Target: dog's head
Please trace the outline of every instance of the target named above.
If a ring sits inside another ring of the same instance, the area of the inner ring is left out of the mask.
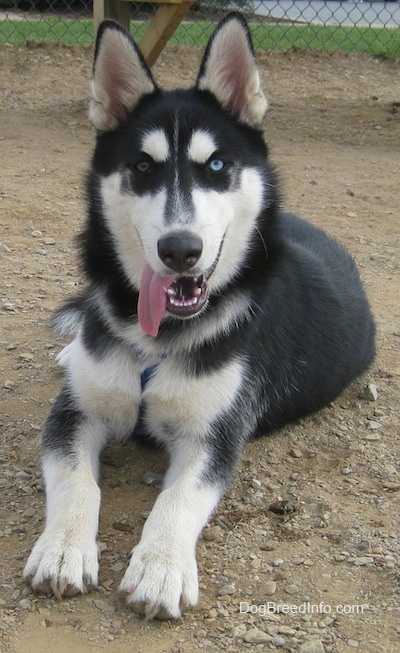
[[[96,44],[90,116],[98,134],[93,167],[106,226],[111,234],[118,258],[130,283],[139,291],[138,315],[141,328],[150,335],[157,335],[161,320],[168,316],[187,318],[198,314],[206,307],[209,293],[221,289],[238,273],[253,239],[257,217],[268,202],[268,179],[265,174],[267,152],[261,133],[261,126],[267,105],[261,86],[248,27],[243,18],[237,13],[227,16],[219,25],[208,43],[195,85],[192,89],[164,91],[159,88],[134,41],[116,22],[106,21],[100,25]]]

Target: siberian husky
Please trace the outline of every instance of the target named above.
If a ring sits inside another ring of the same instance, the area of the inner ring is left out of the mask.
[[[125,440],[138,433],[163,445],[171,459],[163,486],[132,555],[120,587],[133,609],[149,617],[176,618],[199,599],[195,543],[231,480],[240,453],[247,441],[324,407],[369,366],[374,356],[374,322],[352,257],[320,229],[281,209],[277,180],[269,159],[261,128],[268,104],[262,90],[248,27],[240,14],[230,14],[221,22],[210,39],[193,89],[160,90],[134,41],[116,22],[106,21],[100,25],[95,52],[90,117],[98,135],[87,182],[88,218],[79,242],[88,290],[56,313],[55,326],[76,337],[59,356],[65,371],[65,382],[44,427],[42,459],[47,496],[47,523],[29,558],[24,574],[34,589],[70,597],[98,584],[98,553],[96,542],[100,503],[99,454],[110,438]]]

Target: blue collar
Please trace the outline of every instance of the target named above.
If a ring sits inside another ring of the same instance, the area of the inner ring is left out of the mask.
[[[158,364],[155,364],[145,369],[141,374],[140,380],[141,382],[141,388],[142,392],[143,392],[146,386],[149,381],[153,376],[155,373],[158,366]]]
[[[140,377],[141,383],[141,388],[142,393],[149,381],[154,375],[159,364],[153,364],[143,370]],[[148,358],[154,358],[145,353],[138,345],[134,344],[132,346],[133,351],[139,360],[145,361]],[[162,352],[157,355],[162,361],[169,356],[166,352]]]

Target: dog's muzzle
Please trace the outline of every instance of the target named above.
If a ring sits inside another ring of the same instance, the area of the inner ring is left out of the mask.
[[[149,335],[157,336],[161,321],[166,312],[172,315],[182,318],[190,317],[200,312],[206,304],[209,292],[208,282],[217,265],[222,249],[223,241],[222,239],[216,259],[210,268],[202,274],[174,274],[163,276],[153,270],[150,265],[146,264],[143,271],[139,295],[138,308],[138,320],[143,331]],[[172,268],[183,267],[185,272],[194,267],[201,255],[202,247],[202,241],[196,237],[192,241],[188,238],[180,241],[176,250],[171,250],[171,242],[163,238],[160,249],[166,265]]]

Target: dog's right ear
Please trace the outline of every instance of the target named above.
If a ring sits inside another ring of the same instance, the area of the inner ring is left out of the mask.
[[[157,88],[150,71],[138,47],[128,33],[117,22],[107,20],[102,22],[98,30],[96,44],[93,70],[92,91],[89,114],[91,120],[95,128],[100,131],[108,131],[113,129],[128,116],[143,95],[154,92]]]

